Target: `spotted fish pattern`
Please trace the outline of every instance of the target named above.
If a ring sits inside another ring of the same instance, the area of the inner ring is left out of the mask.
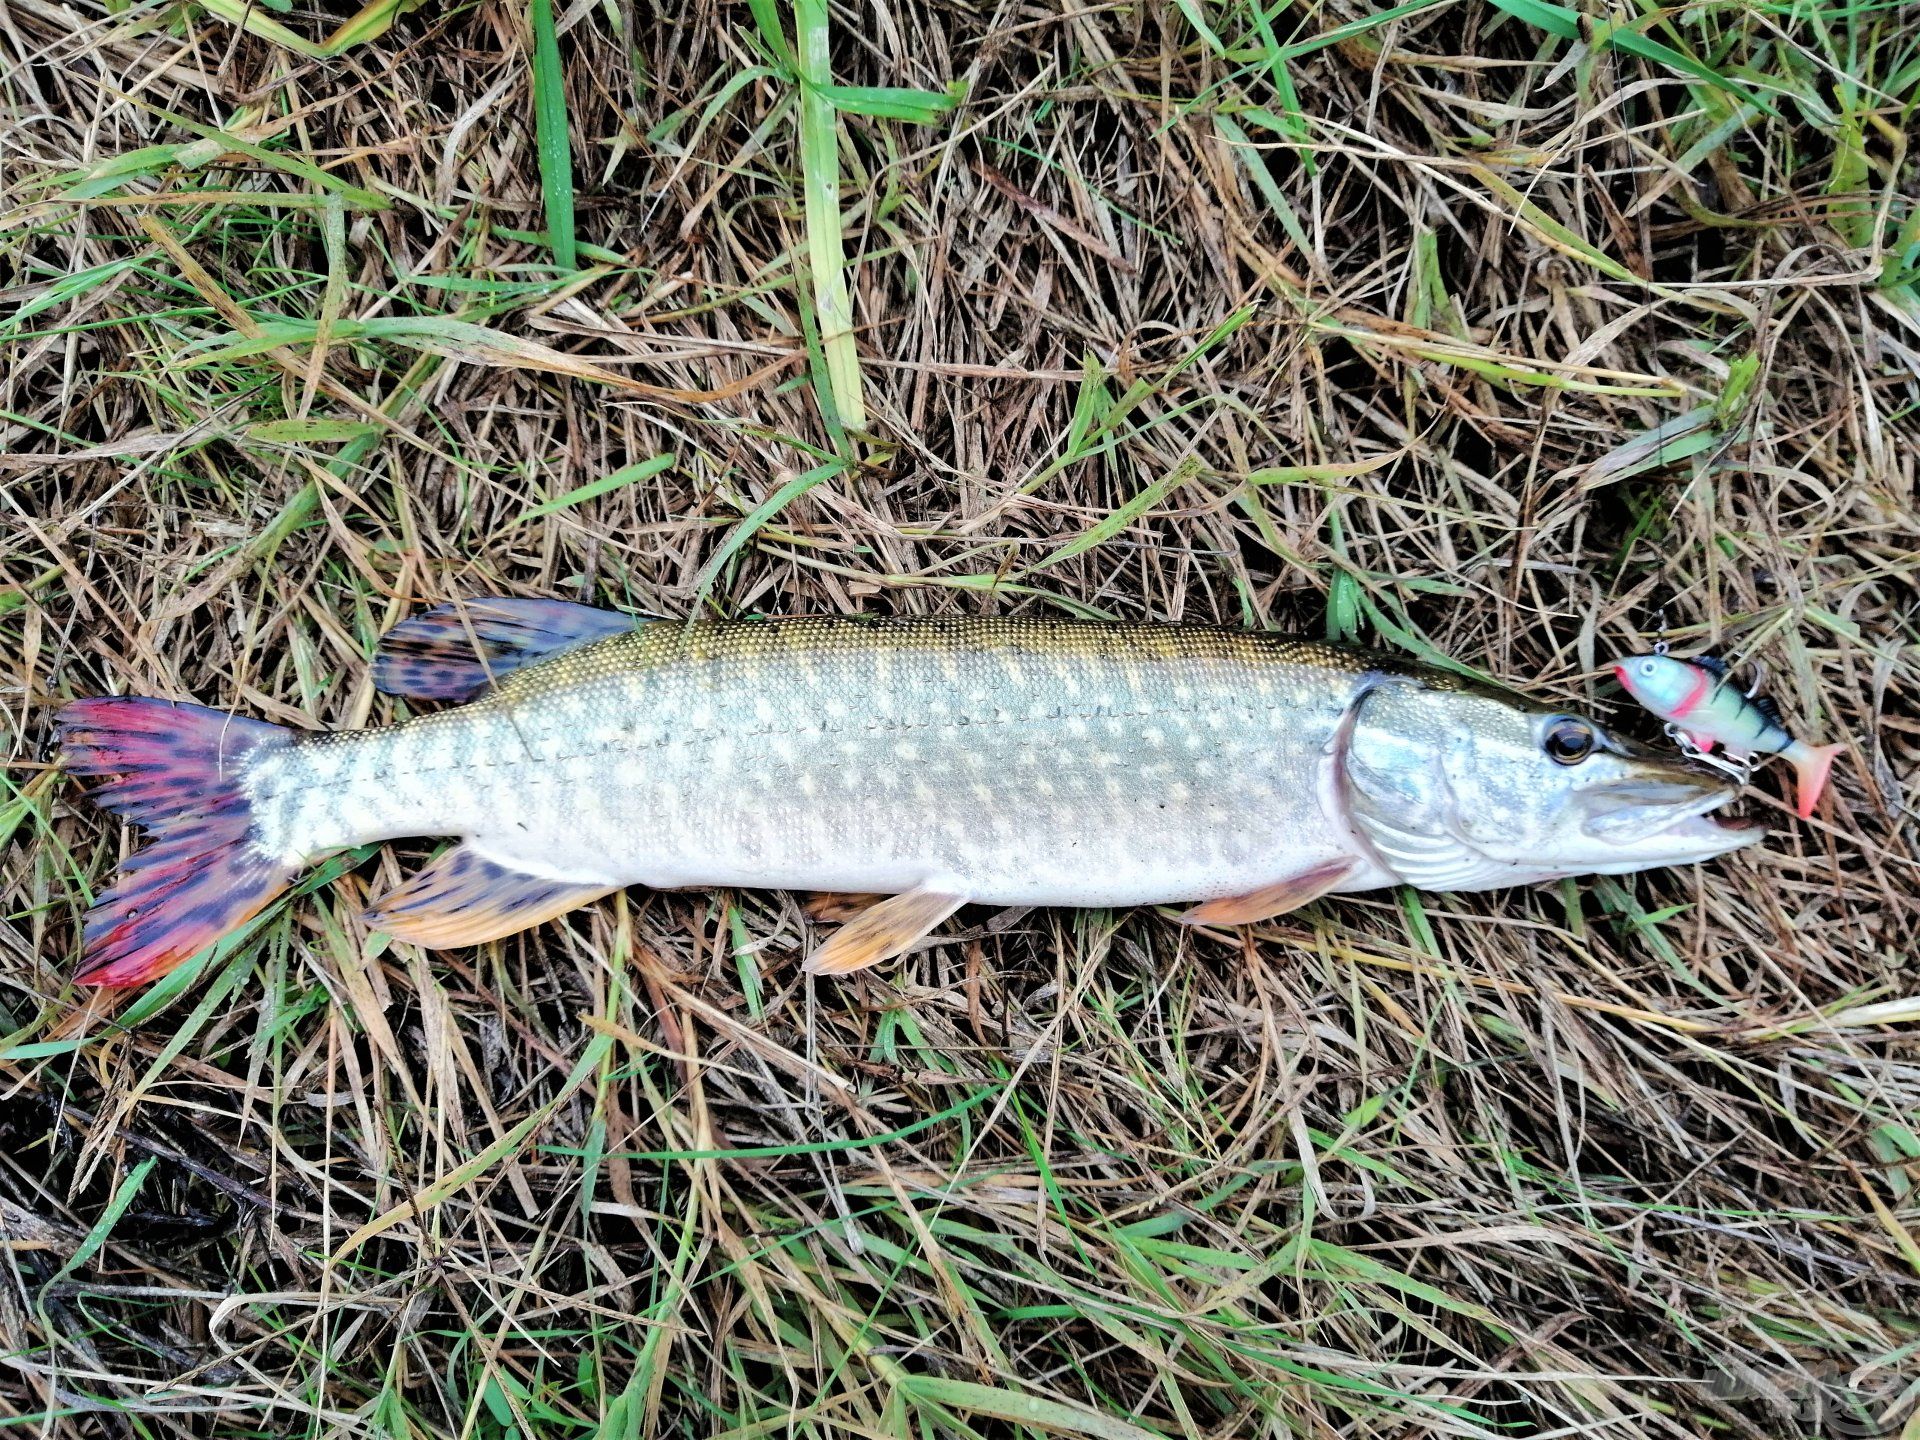
[[[1122,904],[1223,895],[1267,865],[1279,838],[1331,858],[1343,841],[1314,816],[1316,759],[1373,660],[1337,647],[1205,627],[1110,626],[1046,620],[803,620],[641,625],[506,675],[482,700],[381,731],[318,736],[264,759],[247,780],[259,848],[281,862],[301,865],[332,849],[399,834],[462,834],[485,857],[538,877],[610,886],[741,885],[892,892],[948,875],[965,880],[970,898],[997,903]]]
[[[126,985],[153,979],[254,914],[317,860],[354,844],[403,836],[460,836],[463,843],[370,912],[369,923],[427,944],[467,943],[514,931],[620,887],[760,886],[890,895],[814,960],[826,971],[898,951],[963,902],[1112,905],[1286,894],[1290,903],[1391,878],[1354,864],[1352,832],[1328,808],[1326,749],[1358,692],[1388,661],[1339,646],[1204,626],[1111,625],[1060,619],[892,619],[837,617],[694,623],[651,621],[557,601],[492,598],[441,607],[396,626],[374,661],[376,684],[414,700],[471,702],[366,732],[296,733],[173,702],[133,698],[77,702],[62,718],[67,768],[102,781],[95,797],[157,836],[95,910],[81,980]]]

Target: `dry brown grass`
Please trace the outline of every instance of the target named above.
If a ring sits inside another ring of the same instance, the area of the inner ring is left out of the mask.
[[[1902,8],[1704,7],[1639,23],[1725,78],[1718,86],[1589,28],[1576,44],[1473,0],[1383,21],[1358,8],[877,4],[834,12],[836,82],[967,91],[934,125],[845,116],[838,164],[866,435],[840,431],[811,308],[796,94],[740,5],[655,14],[612,0],[559,15],[583,272],[552,269],[532,120],[528,10],[426,6],[373,41],[315,60],[186,5],[0,2],[0,675],[10,755],[0,796],[0,1413],[34,1435],[1223,1435],[1907,1433],[1920,1366],[1920,1002],[1911,964],[1919,336],[1907,122],[1920,29]],[[493,590],[558,595],[666,612],[1066,610],[1307,628],[1430,653],[1592,704],[1597,664],[1655,627],[1759,665],[1799,729],[1850,744],[1823,816],[1702,870],[1482,896],[1381,895],[1320,905],[1231,944],[1142,913],[966,913],[966,937],[855,983],[806,987],[797,902],[770,894],[630,895],[485,951],[424,956],[359,929],[362,899],[418,856],[350,859],[158,996],[99,1003],[67,986],[80,912],[128,842],[41,759],[56,701],[112,689],[193,698],[296,724],[378,722],[365,664],[379,630],[423,602]],[[660,473],[528,519],[538,504],[663,454]],[[277,20],[314,39],[345,17],[299,7]],[[836,456],[754,529],[742,517]]]

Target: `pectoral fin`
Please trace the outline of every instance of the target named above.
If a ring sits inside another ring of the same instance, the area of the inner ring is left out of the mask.
[[[1242,925],[1256,923],[1293,910],[1329,892],[1354,871],[1358,862],[1351,859],[1340,859],[1318,865],[1243,895],[1222,897],[1196,905],[1178,917],[1181,923],[1193,925]]]
[[[469,843],[453,847],[368,909],[362,917],[369,927],[429,948],[451,948],[478,944],[526,929],[611,893],[613,887],[591,882],[580,884],[534,876],[508,868],[477,853]]]
[[[854,972],[903,953],[966,902],[966,897],[945,886],[923,888],[890,897],[866,909],[839,930],[804,962],[803,970],[813,974],[840,975]]]

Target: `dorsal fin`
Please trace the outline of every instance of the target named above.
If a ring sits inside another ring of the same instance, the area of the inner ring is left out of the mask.
[[[421,699],[464,701],[478,696],[504,676],[581,645],[633,630],[640,621],[626,614],[557,600],[507,597],[487,597],[448,603],[403,621],[383,637],[373,663],[374,685],[381,692]]]
[[[1723,659],[1710,655],[1703,655],[1691,657],[1690,663],[1708,672],[1718,678],[1724,678],[1728,672],[1728,663]]]

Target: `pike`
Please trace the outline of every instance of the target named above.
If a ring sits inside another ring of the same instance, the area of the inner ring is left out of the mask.
[[[373,666],[377,689],[413,700],[463,702],[385,728],[307,733],[160,698],[102,697],[70,702],[56,722],[66,770],[99,782],[92,798],[151,835],[86,917],[80,983],[126,987],[151,981],[244,924],[324,856],[361,844],[408,836],[456,836],[460,841],[369,909],[367,926],[428,948],[471,945],[513,934],[623,888],[760,887],[883,895],[810,954],[807,971],[842,975],[907,951],[965,903],[1115,907],[1183,903],[1189,924],[1252,924],[1324,896],[1398,885],[1459,892],[1705,861],[1762,838],[1759,825],[1712,815],[1738,788],[1710,769],[1615,738],[1593,720],[1461,677],[1358,649],[1233,629],[1039,619],[799,618],[737,622],[650,621],[564,602],[498,598],[452,603],[402,622],[385,638]]]

